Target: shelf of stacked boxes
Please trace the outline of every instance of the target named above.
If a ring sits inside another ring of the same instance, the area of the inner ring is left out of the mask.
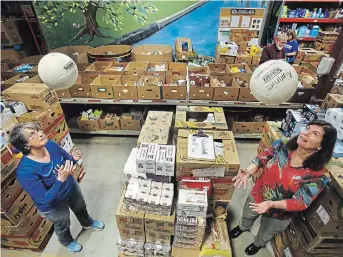
[[[52,235],[51,231],[52,223],[42,218],[35,207],[31,198],[21,187],[16,178],[16,167],[23,155],[11,146],[9,140],[9,134],[14,125],[18,123],[30,122],[34,122],[38,123],[49,139],[54,141],[60,145],[65,151],[71,153],[74,146],[70,136],[63,111],[55,91],[42,84],[17,84],[4,91],[4,102],[1,113],[1,170],[1,184],[2,188],[1,195],[1,246],[18,249],[28,249],[41,252]],[[74,171],[73,176],[80,182],[85,173],[82,161],[79,161],[74,167]]]

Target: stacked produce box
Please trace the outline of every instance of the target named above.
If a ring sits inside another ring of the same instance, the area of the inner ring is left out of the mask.
[[[74,146],[71,139],[65,119],[64,114],[55,91],[43,84],[19,83],[2,92],[5,100],[1,114],[2,145],[1,156],[2,163],[1,220],[1,242],[2,246],[7,247],[25,249],[30,249],[34,251],[42,251],[51,235],[50,231],[52,226],[50,222],[42,218],[29,195],[22,189],[16,178],[16,167],[22,156],[18,151],[11,146],[9,140],[9,132],[16,123],[33,122],[38,123],[49,139],[61,145],[64,150],[70,153]],[[82,179],[84,173],[84,169],[81,162],[75,166],[74,177],[78,180]]]

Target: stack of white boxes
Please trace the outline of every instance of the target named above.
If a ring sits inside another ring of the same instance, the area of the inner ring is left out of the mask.
[[[175,229],[174,247],[196,249],[200,249],[204,238],[206,224],[207,204],[208,206],[207,193],[204,191],[189,190],[183,189],[179,189],[179,196],[177,206],[177,213]]]
[[[175,145],[160,145],[153,143],[142,143],[139,148],[136,157],[136,165],[138,173],[153,173],[159,176],[174,176],[175,158]]]
[[[128,184],[127,189],[125,193],[124,200],[127,206],[132,210],[153,214],[165,216],[170,216],[172,207],[174,193],[173,184],[171,183],[165,183],[148,180],[144,180],[135,178],[131,178]]]

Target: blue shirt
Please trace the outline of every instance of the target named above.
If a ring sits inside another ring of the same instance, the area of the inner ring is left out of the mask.
[[[17,170],[17,177],[18,181],[23,188],[31,197],[38,209],[43,212],[47,212],[56,208],[60,202],[69,198],[76,182],[72,175],[69,175],[65,181],[61,182],[57,180],[57,171],[53,169],[58,165],[65,165],[66,160],[74,161],[73,160],[72,156],[61,148],[60,146],[53,141],[49,140],[45,146],[50,155],[50,163],[41,163],[30,159],[24,155],[18,165]]]
[[[285,54],[287,55],[288,53],[297,52],[298,52],[298,43],[297,41],[293,39],[294,40],[288,41],[287,41],[284,48],[285,50]],[[291,56],[287,57],[286,55],[286,57],[289,63],[293,63],[295,60],[295,56]]]

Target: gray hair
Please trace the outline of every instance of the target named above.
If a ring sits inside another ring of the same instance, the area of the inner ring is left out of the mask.
[[[287,41],[288,38],[286,34],[279,34],[275,37],[279,40],[282,40]]]
[[[29,130],[39,131],[40,127],[38,123],[30,122],[26,122],[28,123],[19,123],[15,125],[12,129],[10,133],[10,141],[13,146],[20,151],[25,155],[29,154],[31,151],[27,137],[25,134],[25,129],[31,129]]]

